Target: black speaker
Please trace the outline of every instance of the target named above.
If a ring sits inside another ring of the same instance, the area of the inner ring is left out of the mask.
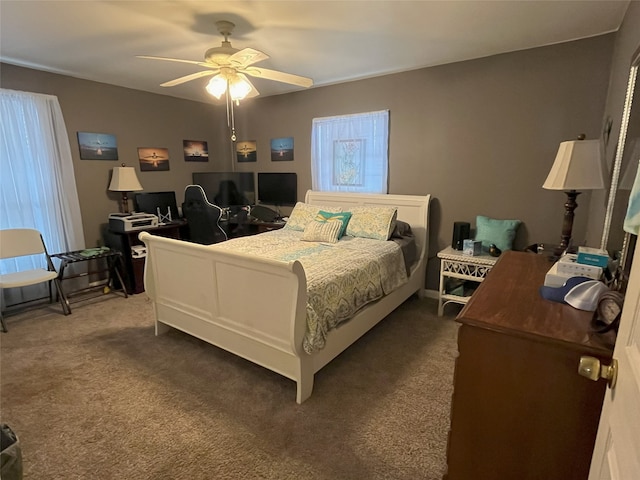
[[[470,223],[466,222],[454,222],[453,234],[452,243],[452,248],[459,250],[463,250],[463,240],[470,238]]]

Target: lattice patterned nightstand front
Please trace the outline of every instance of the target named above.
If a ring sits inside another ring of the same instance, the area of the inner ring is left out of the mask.
[[[438,299],[438,315],[442,317],[445,304],[450,303],[466,304],[471,296],[464,294],[465,282],[472,282],[478,284],[483,281],[487,274],[496,263],[497,258],[489,255],[471,256],[462,254],[462,252],[451,247],[448,247],[438,253],[437,257],[441,259],[440,278],[440,283]],[[451,278],[460,281],[460,285],[457,288],[462,290],[461,294],[452,291]]]

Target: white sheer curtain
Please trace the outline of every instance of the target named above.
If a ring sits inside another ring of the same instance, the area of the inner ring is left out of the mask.
[[[389,110],[330,117],[314,118],[312,125],[312,150],[311,154],[312,170],[312,189],[322,191],[332,191],[380,193],[388,193],[388,154]]]
[[[32,228],[40,231],[50,254],[84,248],[84,236],[70,147],[66,128],[58,99],[54,96],[0,89],[0,229]],[[0,261],[0,273],[7,273],[28,268],[44,267],[44,264],[32,258]]]

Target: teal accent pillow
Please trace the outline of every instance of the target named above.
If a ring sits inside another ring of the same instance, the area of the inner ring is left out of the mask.
[[[321,222],[331,222],[335,221],[340,222],[341,226],[338,232],[338,238],[341,238],[344,234],[350,219],[352,215],[351,212],[342,212],[336,213],[320,210],[316,216],[315,220]]]
[[[521,223],[521,220],[504,220],[494,219],[484,216],[478,215],[476,219],[476,228],[475,241],[482,241],[482,246],[484,250],[488,250],[491,244],[495,244],[501,251],[511,250],[514,239],[518,228]]]
[[[289,220],[285,224],[284,229],[287,229],[299,231],[304,231],[307,224],[314,220],[320,210],[331,212],[341,212],[341,207],[322,206],[309,204],[302,202],[297,202],[294,208],[289,216]]]

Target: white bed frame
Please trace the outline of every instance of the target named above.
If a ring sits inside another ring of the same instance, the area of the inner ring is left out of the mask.
[[[173,327],[269,369],[297,382],[296,403],[304,402],[312,394],[314,374],[352,344],[413,294],[423,296],[428,252],[428,220],[430,196],[331,193],[308,191],[304,202],[326,206],[341,206],[345,210],[355,205],[396,206],[398,211],[397,218],[410,224],[418,246],[418,260],[412,270],[408,283],[381,299],[362,308],[355,317],[341,324],[328,334],[325,348],[310,355],[304,352],[302,345],[306,329],[306,308],[307,298],[305,273],[300,262],[280,262],[193,243],[141,233],[138,237],[148,246],[144,276],[146,293],[154,304],[156,336]]]

